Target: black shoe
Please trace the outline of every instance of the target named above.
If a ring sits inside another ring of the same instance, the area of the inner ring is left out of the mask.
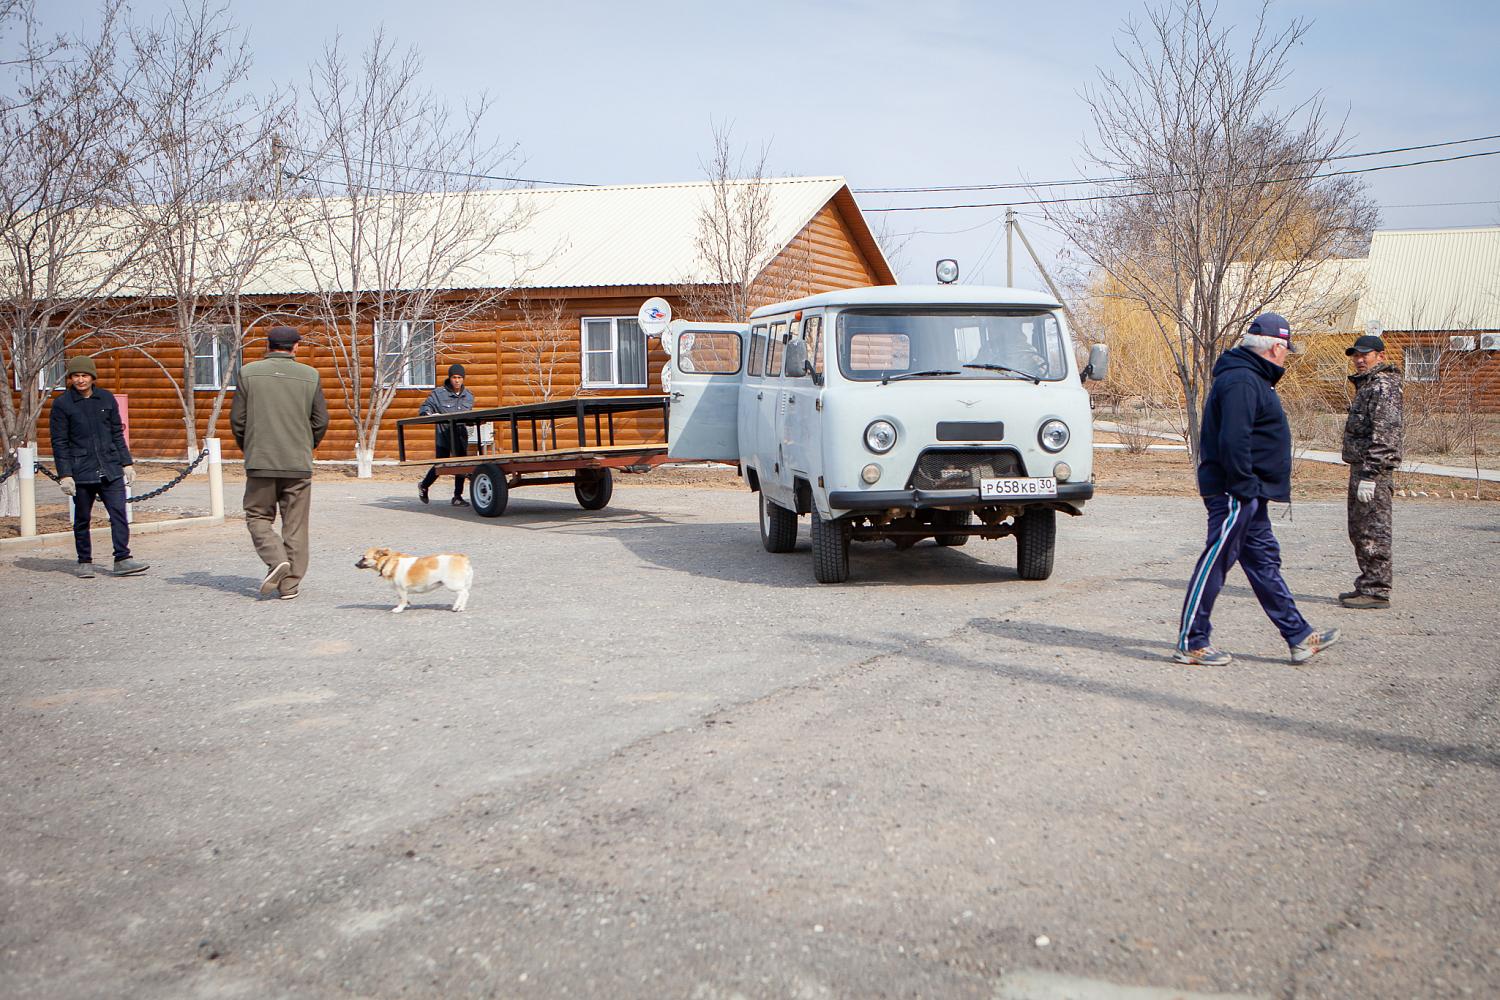
[[[468,502],[461,496],[454,496],[450,505],[457,507],[469,506]]]
[[[424,505],[429,503],[429,489],[427,486],[418,484],[418,492],[419,498]]]

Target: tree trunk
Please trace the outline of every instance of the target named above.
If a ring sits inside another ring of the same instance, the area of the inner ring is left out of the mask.
[[[9,477],[0,487],[0,517],[10,517],[19,516],[20,512],[19,481],[19,471]]]
[[[373,447],[365,447],[356,443],[355,451],[357,470],[357,478],[368,479],[373,477],[373,469],[374,451]]]

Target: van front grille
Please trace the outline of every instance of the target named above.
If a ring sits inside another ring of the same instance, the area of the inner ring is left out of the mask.
[[[993,450],[929,450],[919,457],[907,488],[934,490],[978,488],[981,479],[1020,476],[1025,475],[1018,452],[1008,449]]]

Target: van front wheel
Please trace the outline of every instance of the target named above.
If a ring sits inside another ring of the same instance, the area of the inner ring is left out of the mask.
[[[815,511],[812,516],[811,533],[815,579],[820,583],[842,583],[847,581],[849,573],[850,522],[844,519],[825,520]]]
[[[798,530],[798,515],[768,500],[765,493],[761,492],[759,496],[761,541],[765,550],[774,553],[784,553],[793,551],[796,545]]]
[[[1044,580],[1049,578],[1053,570],[1056,528],[1056,511],[1051,509],[1033,508],[1017,519],[1016,534],[1018,546],[1018,575],[1025,580]]]

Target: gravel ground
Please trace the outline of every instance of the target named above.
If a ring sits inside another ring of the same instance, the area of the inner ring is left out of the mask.
[[[241,524],[140,537],[135,550],[154,567],[143,578],[74,581],[63,549],[0,555],[8,645],[0,657],[0,837],[0,995],[26,997],[629,997],[1122,996],[1122,987],[1279,997],[1493,996],[1500,991],[1500,708],[1500,670],[1491,649],[1500,530],[1492,504],[1419,502],[1398,507],[1398,605],[1388,613],[1348,612],[1331,599],[1353,574],[1340,503],[1300,502],[1276,523],[1293,589],[1313,622],[1345,628],[1346,640],[1306,667],[1294,667],[1238,575],[1220,600],[1215,641],[1239,656],[1230,668],[1194,671],[1167,662],[1182,585],[1202,537],[1202,507],[1187,498],[1106,496],[1060,526],[1057,574],[1039,585],[1015,578],[1013,543],[973,541],[961,549],[856,545],[849,586],[814,585],[806,542],[784,557],[760,549],[748,492],[626,479],[606,512],[582,513],[565,487],[519,490],[501,520],[414,501],[409,483],[323,479],[314,490],[314,563],[298,602],[257,601],[258,567]],[[467,614],[429,593],[398,617],[388,587],[352,562],[373,545],[470,554],[478,580]]]

